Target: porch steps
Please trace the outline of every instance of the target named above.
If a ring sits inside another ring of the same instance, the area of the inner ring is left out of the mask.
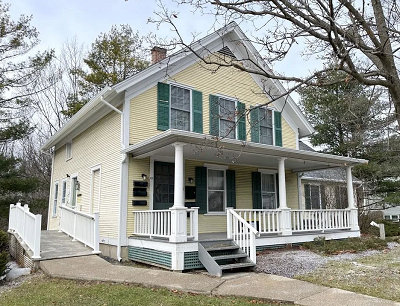
[[[228,271],[232,272],[240,270],[247,269],[255,267],[255,263],[248,258],[247,254],[242,251],[237,244],[230,240],[225,239],[223,240],[203,241],[199,242],[198,249],[199,259],[210,274],[212,275],[221,277],[223,272],[227,272]]]

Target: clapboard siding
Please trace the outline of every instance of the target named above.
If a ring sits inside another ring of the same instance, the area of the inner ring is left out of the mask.
[[[268,99],[262,92],[260,88],[248,73],[240,71],[231,67],[221,67],[214,73],[204,67],[204,64],[196,63],[165,81],[172,81],[192,87],[197,90],[202,92],[203,96],[203,133],[209,134],[209,95],[222,94],[230,97],[235,98],[244,103],[247,109],[252,105],[261,104],[268,104]],[[130,129],[130,143],[134,144],[153,136],[161,132],[157,130],[157,83],[152,88],[132,99],[131,104],[130,118],[131,122]],[[282,125],[283,147],[296,148],[296,133],[282,117]],[[247,139],[250,140],[250,124],[246,123],[247,135]],[[268,106],[275,108],[271,102]]]
[[[120,162],[121,158],[120,149],[120,115],[113,112],[103,118],[86,130],[72,140],[72,158],[66,162],[66,147],[64,146],[56,149],[54,159],[54,168],[52,180],[59,182],[58,197],[58,205],[61,205],[62,189],[62,180],[67,179],[67,187],[66,202],[70,203],[70,180],[66,175],[78,174],[78,180],[80,183],[80,195],[77,202],[77,209],[83,212],[89,213],[90,209],[91,168],[97,165],[101,165],[100,217],[100,236],[105,237],[113,238],[117,237],[117,232],[120,186]],[[49,217],[49,229],[58,229],[59,223],[60,210],[58,207],[57,212],[57,218]],[[51,200],[55,197],[52,191]]]

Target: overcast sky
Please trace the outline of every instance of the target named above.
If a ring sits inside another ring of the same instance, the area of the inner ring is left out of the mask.
[[[142,36],[152,32],[161,37],[171,37],[170,27],[164,23],[158,30],[156,24],[148,23],[148,19],[155,17],[154,11],[160,11],[155,0],[52,0],[3,0],[7,3],[11,3],[10,14],[15,21],[21,14],[33,15],[32,25],[36,27],[40,33],[41,42],[38,49],[54,49],[59,52],[63,43],[67,40],[76,36],[78,42],[84,43],[86,51],[101,32],[108,32],[114,24],[128,24]],[[212,15],[203,15],[198,12],[191,12],[193,8],[186,6],[178,6],[170,0],[163,0],[164,5],[171,11],[176,11],[180,14],[175,20],[181,33],[186,41],[191,41],[193,32],[202,33],[201,37],[207,35],[213,23]],[[304,64],[299,57],[299,53],[293,52],[284,61],[274,66],[277,71],[286,74],[306,74],[308,69],[313,66],[310,62]],[[251,33],[247,32],[252,28],[246,29],[246,25],[241,24],[242,29],[251,37]]]

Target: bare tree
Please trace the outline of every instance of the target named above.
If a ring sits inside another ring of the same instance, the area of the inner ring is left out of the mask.
[[[305,57],[319,60],[323,63],[334,62],[333,66],[322,68],[312,72],[306,77],[280,75],[248,57],[228,62],[219,60],[212,62],[221,65],[230,65],[242,70],[261,75],[269,78],[292,82],[292,86],[286,94],[303,86],[323,86],[332,84],[329,80],[322,82],[319,76],[328,70],[344,71],[346,73],[343,79],[337,82],[355,80],[369,86],[380,86],[386,89],[394,106],[396,118],[400,123],[400,78],[398,73],[400,25],[400,10],[396,0],[367,0],[363,1],[333,0],[324,1],[318,0],[300,0],[296,1],[280,0],[176,0],[181,4],[187,4],[204,13],[213,13],[217,21],[225,23],[233,21],[246,23],[254,27],[252,41],[261,47],[259,52],[265,55],[265,59],[271,62],[283,60],[288,53],[296,46],[301,45],[303,49],[301,54]],[[161,10],[154,21],[158,23],[167,22],[178,35],[174,42],[190,48],[190,44],[183,41],[173,20],[178,17],[179,12],[169,12],[164,5],[160,3]],[[214,60],[207,58],[208,63]]]

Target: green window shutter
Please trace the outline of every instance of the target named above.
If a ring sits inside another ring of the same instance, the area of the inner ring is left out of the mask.
[[[246,119],[245,104],[241,102],[238,101],[237,104],[238,116],[237,114],[238,122],[238,139],[241,140],[246,140]]]
[[[259,113],[259,109],[257,106],[256,108],[252,108],[250,112],[251,132],[251,141],[257,143],[261,142],[260,141],[260,130]]]
[[[203,133],[203,107],[202,92],[194,90],[192,92],[192,104],[193,128],[193,132],[199,133]]]
[[[170,105],[169,100],[170,92],[170,88],[169,84],[167,84],[159,82],[157,88],[158,103],[157,104],[157,128],[158,130],[162,130],[164,131],[169,129],[170,124],[169,113]]]
[[[210,95],[209,96],[209,126],[210,124],[209,131],[210,135],[217,136],[219,136],[219,101],[218,96]]]
[[[282,130],[281,117],[281,113],[277,111],[274,111],[274,115],[275,133],[275,145],[278,146],[282,146]]]
[[[261,173],[259,172],[252,172],[252,193],[253,205],[253,209],[262,209],[262,205],[261,186]]]
[[[236,196],[235,177],[235,171],[233,170],[226,170],[226,176],[227,196],[227,207],[237,208],[236,207]]]
[[[196,167],[195,172],[196,195],[196,204],[199,208],[199,213],[203,214],[207,213],[207,168],[205,167]]]
[[[311,209],[311,189],[309,184],[305,184],[304,187],[305,205],[305,209]]]

